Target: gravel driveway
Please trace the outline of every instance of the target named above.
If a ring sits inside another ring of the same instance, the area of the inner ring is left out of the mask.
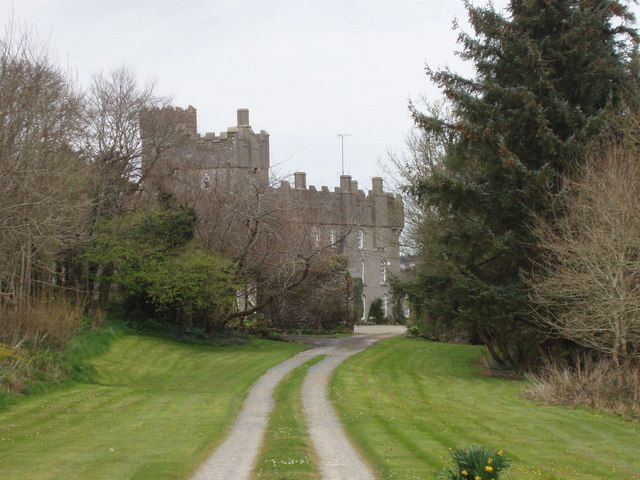
[[[328,398],[328,384],[332,371],[347,358],[363,350],[377,341],[404,333],[404,327],[398,326],[357,326],[354,336],[342,338],[297,337],[297,340],[311,344],[316,347],[300,353],[267,371],[252,387],[240,413],[226,439],[216,451],[201,465],[192,480],[249,480],[258,458],[262,441],[274,403],[273,394],[278,383],[292,370],[318,355],[327,355],[327,358],[311,367],[303,385],[302,395],[304,412],[312,441],[319,460],[319,466],[323,480],[362,480],[375,478],[350,443]]]

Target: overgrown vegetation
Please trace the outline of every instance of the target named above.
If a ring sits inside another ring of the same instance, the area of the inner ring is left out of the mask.
[[[14,345],[0,342],[0,411],[26,395],[37,393],[76,382],[89,382],[95,380],[95,368],[89,363],[89,359],[103,353],[112,341],[117,338],[125,331],[123,327],[114,325],[97,329],[88,326],[95,323],[84,318],[75,335],[65,339],[63,348],[47,348],[41,345],[34,345],[28,341]],[[70,317],[64,316],[65,322]]]

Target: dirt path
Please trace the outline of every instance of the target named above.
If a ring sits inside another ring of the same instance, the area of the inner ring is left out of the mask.
[[[327,386],[332,371],[347,358],[381,339],[401,334],[405,327],[387,326],[356,327],[356,334],[352,337],[336,338],[298,337],[298,339],[317,347],[300,353],[267,371],[252,387],[240,413],[225,441],[199,468],[192,479],[197,480],[249,480],[259,456],[261,444],[274,403],[273,394],[278,383],[292,370],[318,355],[328,355],[326,359],[311,368],[303,386],[303,405],[311,437],[320,462],[320,469],[324,480],[357,480],[374,478],[351,445],[328,398]]]
[[[404,327],[390,326],[373,326],[369,327],[358,327],[354,336],[347,339],[339,345],[334,346],[331,353],[326,359],[311,367],[303,385],[302,393],[303,407],[310,435],[319,460],[319,466],[323,480],[374,480],[375,476],[364,462],[351,444],[335,411],[328,397],[328,385],[334,369],[351,356],[365,349],[377,341],[404,333]]]

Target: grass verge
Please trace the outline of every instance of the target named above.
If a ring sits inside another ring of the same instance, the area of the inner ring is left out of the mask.
[[[93,329],[87,328],[71,338],[63,350],[40,348],[24,348],[12,349],[0,343],[0,412],[19,401],[27,396],[41,393],[69,385],[75,382],[88,382],[92,380],[95,374],[95,367],[86,360],[104,353],[112,342],[127,332],[127,328],[117,323],[100,329]]]
[[[382,342],[348,360],[338,368],[332,380],[331,393],[334,404],[351,437],[383,479],[435,478],[448,461],[451,449],[473,443],[504,449],[513,463],[510,473],[512,478],[531,478],[551,480],[598,479],[640,480],[637,447],[640,443],[640,424],[585,408],[543,407],[521,398],[526,382],[485,377],[475,366],[484,353],[483,347],[437,343],[400,338]]]
[[[323,355],[314,358],[294,370],[281,381],[275,392],[275,407],[271,415],[263,443],[261,453],[254,474],[254,479],[269,480],[293,479],[300,480],[320,480],[320,475],[317,468],[315,456],[304,418],[302,407],[301,389],[309,367],[327,357]]]
[[[25,399],[0,414],[0,468],[3,478],[28,479],[175,479],[187,477],[221,440],[239,410],[249,388],[266,370],[304,348],[297,344],[256,340],[240,346],[216,347],[201,345],[187,345],[160,338],[127,335],[113,341],[105,353],[90,361],[95,369],[94,382],[51,391]]]

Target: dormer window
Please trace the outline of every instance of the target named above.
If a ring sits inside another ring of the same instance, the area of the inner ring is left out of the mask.
[[[361,250],[364,249],[364,231],[361,229],[359,229],[356,234],[358,250],[359,249]]]
[[[209,189],[211,188],[211,184],[210,177],[208,174],[204,174],[202,184],[204,189]]]

